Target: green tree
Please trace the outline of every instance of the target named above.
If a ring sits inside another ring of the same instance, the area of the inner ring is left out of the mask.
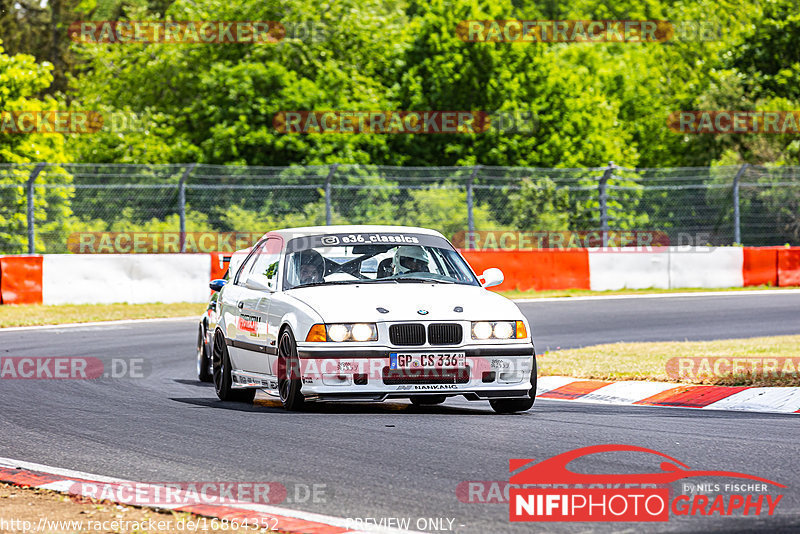
[[[27,201],[25,185],[38,162],[55,163],[41,172],[34,190],[34,214],[36,222],[44,233],[56,231],[70,213],[68,199],[71,191],[67,188],[53,189],[41,187],[43,183],[69,184],[72,178],[56,164],[67,162],[64,135],[57,133],[43,133],[15,134],[0,134],[0,250],[17,253],[27,251]],[[23,54],[11,56],[5,53],[0,42],[0,110],[3,122],[9,119],[11,111],[45,111],[58,109],[58,103],[50,96],[38,100],[35,96],[48,87],[52,80],[52,66],[46,63],[37,63],[32,56]],[[44,241],[39,234],[36,244],[37,251],[44,251]]]
[[[518,190],[509,195],[510,210],[513,215],[513,226],[521,230],[536,231],[562,231],[569,230],[570,203],[569,192],[565,187],[558,187],[554,181],[546,177],[534,180],[525,178],[521,183]]]
[[[466,197],[466,192],[452,186],[446,186],[415,190],[411,192],[409,201],[398,211],[397,220],[399,224],[418,226],[434,229],[440,232],[450,239],[458,233],[468,231],[468,219]],[[487,207],[478,204],[473,207],[474,226],[476,230],[497,230],[503,228],[492,217]]]

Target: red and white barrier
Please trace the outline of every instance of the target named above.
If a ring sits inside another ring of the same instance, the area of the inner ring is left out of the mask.
[[[207,300],[209,293],[208,284],[211,267],[211,258],[209,254],[101,254],[95,255],[57,254],[44,256],[42,275],[42,303],[47,304],[73,304],[126,302],[130,303],[171,302],[202,302]]]
[[[0,304],[29,304],[42,302],[42,265],[43,261],[41,256],[7,256],[0,258]]]
[[[525,290],[529,289],[544,290],[571,288],[590,288],[590,267],[587,249],[568,249],[554,250],[540,249],[528,251],[464,250],[460,251],[476,273],[480,274],[485,270],[492,267],[500,268],[504,274],[504,282],[493,289],[502,290]]]
[[[670,271],[669,252],[633,253],[592,251],[588,253],[590,280],[590,289],[598,291],[606,290],[658,288],[663,289],[670,289]]]
[[[800,285],[800,248],[795,248],[791,249],[777,250],[778,258],[777,263],[778,281],[778,285],[783,286],[789,286]]]
[[[639,289],[652,288],[666,289],[673,288],[711,288],[742,287],[744,283],[743,272],[743,249],[738,247],[717,248],[693,247],[689,249],[682,247],[665,247],[659,251],[650,252],[602,251],[589,251],[591,290]]]
[[[478,274],[491,267],[501,268],[505,277],[505,282],[493,290],[537,290],[578,289],[605,290],[661,288],[717,288],[761,285],[800,286],[800,247],[660,247],[646,252],[623,248],[614,250],[576,249],[545,249],[522,251],[490,250],[461,250],[464,256]],[[220,264],[220,254],[200,254],[64,254],[37,256],[0,256],[0,303],[11,304],[42,302],[46,304],[127,302],[132,303],[167,302],[206,302],[209,294],[207,282],[223,275],[226,266]]]
[[[699,247],[689,250],[685,250],[678,247],[670,247],[669,256],[669,270],[670,288],[692,288],[696,287],[709,288],[743,287],[743,249],[739,247]]]
[[[652,251],[641,251],[635,248],[622,248],[610,250],[592,249],[513,251],[461,251],[478,274],[488,267],[498,267],[505,273],[505,281],[498,290],[588,289],[600,291],[624,289],[724,288],[760,285],[789,286],[800,285],[800,248],[770,247],[654,247]]]

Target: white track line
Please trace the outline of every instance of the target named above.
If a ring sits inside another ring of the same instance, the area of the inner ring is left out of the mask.
[[[56,324],[48,325],[25,326],[13,327],[0,327],[0,332],[35,330],[46,329],[76,328],[85,327],[98,327],[120,325],[156,322],[179,321],[186,321],[191,319],[199,321],[202,314],[194,316],[189,316],[162,318],[116,320],[92,322]]]
[[[88,473],[34,463],[17,460],[9,458],[0,457],[0,467],[11,468],[13,469],[20,468],[33,471],[37,471],[55,475],[63,476],[67,478],[74,478],[113,483],[114,482],[124,482],[124,480],[105,476]]]
[[[766,295],[780,295],[791,294],[795,295],[800,294],[800,289],[776,289],[772,290],[755,290],[692,292],[640,294],[614,295],[580,296],[528,298],[511,299],[515,302],[523,303],[546,302],[563,302],[580,301],[603,300],[638,299],[669,298],[702,297],[729,296]]]
[[[368,524],[369,530],[354,530],[354,521],[344,518],[274,506],[252,503],[225,503],[222,507],[230,507],[283,516],[306,521],[325,524],[348,529],[348,533],[355,534],[362,532],[367,532],[377,534],[417,534],[416,532],[378,525]],[[19,468],[34,471],[83,480],[112,483],[134,483],[126,480],[88,473],[0,457],[0,467],[15,469]],[[36,486],[61,492],[66,485],[59,481]],[[177,508],[183,505],[156,505],[152,508],[166,509]]]

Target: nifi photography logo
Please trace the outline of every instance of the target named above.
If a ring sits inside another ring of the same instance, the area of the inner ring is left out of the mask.
[[[510,459],[511,472],[509,494],[510,522],[555,522],[559,521],[608,522],[665,522],[670,520],[670,512],[676,516],[772,516],[783,495],[767,494],[768,486],[786,488],[783,484],[763,478],[738,472],[693,469],[673,458],[655,450],[634,446],[610,444],[576,449],[539,462],[529,459]],[[660,470],[652,473],[622,474],[584,474],[568,470],[567,465],[576,460],[595,453],[642,453],[661,457]],[[691,478],[703,478],[703,484],[683,483],[677,492],[670,484]],[[708,478],[725,479],[725,483],[706,483]]]

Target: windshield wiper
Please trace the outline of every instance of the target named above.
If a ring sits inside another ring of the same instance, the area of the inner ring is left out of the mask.
[[[379,279],[367,279],[345,280],[327,281],[303,284],[290,288],[292,289],[310,287],[328,285],[346,285],[375,283],[392,282],[398,283],[396,279],[384,278]]]
[[[358,281],[326,281],[310,283],[302,284],[292,287],[291,289],[310,287],[328,285],[344,285],[353,283]]]
[[[430,278],[411,277],[404,277],[400,278],[395,278],[394,280],[401,282],[405,281],[423,283],[435,283],[452,284],[456,283],[452,281]]]

